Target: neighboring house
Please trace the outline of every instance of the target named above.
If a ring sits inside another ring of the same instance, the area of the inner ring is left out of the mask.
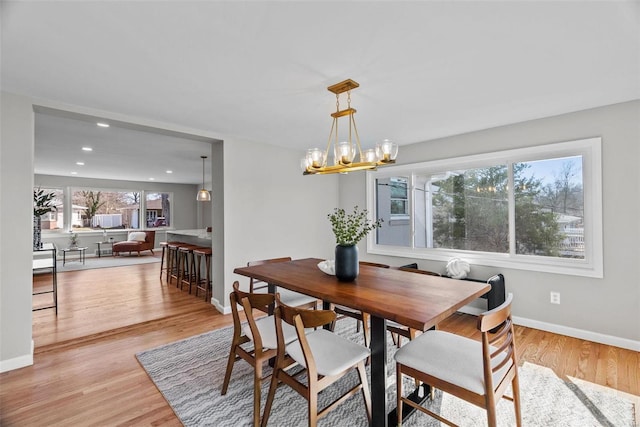
[[[72,205],[72,218],[71,223],[72,227],[83,227],[84,223],[83,218],[86,217],[86,212],[88,209],[87,207],[76,205]],[[62,225],[62,219],[59,219],[59,220]]]
[[[584,233],[583,218],[564,214],[560,214],[556,217],[559,229],[564,233],[565,237],[562,243],[561,251],[563,256],[571,256],[579,258],[584,258]]]
[[[42,216],[42,229],[45,230],[62,229],[64,222],[64,210],[62,205],[57,206],[57,211],[50,212]],[[72,227],[83,227],[83,217],[86,216],[87,207],[76,205],[72,205],[72,218],[71,223]]]
[[[163,222],[164,218],[162,211],[162,199],[155,199],[153,200],[147,200],[146,205],[146,221],[147,227],[154,227],[167,225]],[[160,221],[156,220],[160,219]]]
[[[166,226],[162,212],[162,202],[160,199],[154,200],[146,200],[146,227],[151,227]],[[122,213],[124,228],[139,228],[139,221],[141,208],[139,204],[124,207],[117,209]]]

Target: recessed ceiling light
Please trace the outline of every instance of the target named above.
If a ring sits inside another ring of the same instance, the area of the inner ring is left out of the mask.
[[[75,163],[77,164],[75,165],[84,166],[85,164],[86,163],[79,161]]]
[[[150,180],[151,181],[152,181],[156,179],[152,177],[148,179]]]
[[[71,174],[72,175],[77,175],[77,172],[76,171],[72,171]]]
[[[98,122],[97,125],[97,126],[101,127],[106,128],[110,127],[110,125],[106,123],[102,122]]]
[[[174,172],[171,170],[167,170],[166,172],[167,174],[171,174]]]
[[[82,150],[85,151],[91,151],[94,150],[90,147],[82,147]]]

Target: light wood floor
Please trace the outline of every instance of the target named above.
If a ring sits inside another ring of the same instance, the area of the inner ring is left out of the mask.
[[[50,426],[181,425],[172,410],[135,359],[135,353],[231,324],[231,318],[220,314],[206,302],[159,280],[159,264],[145,264],[134,266],[59,273],[59,315],[55,316],[54,310],[34,311],[33,335],[35,343],[34,365],[0,374],[0,426]],[[526,361],[552,368],[560,376],[569,375],[628,393],[640,395],[640,353],[522,327],[516,327],[517,343],[521,362]],[[441,329],[475,337],[475,317],[457,314],[441,324]],[[34,287],[47,286],[46,278],[36,278]]]

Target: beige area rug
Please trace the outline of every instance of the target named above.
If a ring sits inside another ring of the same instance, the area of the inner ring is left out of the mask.
[[[147,254],[124,256],[119,256],[115,257],[111,256],[95,257],[86,257],[84,264],[77,259],[77,257],[70,256],[63,267],[62,261],[58,259],[57,268],[58,272],[64,272],[82,270],[104,268],[119,267],[151,263],[157,263],[161,261],[161,257],[152,255],[148,251]]]
[[[252,368],[243,361],[236,361],[228,393],[224,397],[220,395],[233,328],[224,328],[139,353],[136,357],[185,426],[249,426],[252,419]],[[623,396],[616,391],[575,379],[565,382],[550,369],[525,362],[519,371],[524,426],[544,427],[553,426],[571,427],[604,426],[629,427],[636,426],[632,396]],[[277,391],[269,422],[269,426],[307,426],[306,401],[286,386],[281,385]],[[436,399],[427,402],[429,406],[464,427],[486,426],[486,415],[483,410],[437,390]],[[360,395],[355,395],[319,421],[319,426],[368,426],[364,405]],[[503,399],[498,406],[499,426],[514,426],[515,418],[512,403]],[[355,330],[355,322],[344,320],[337,323],[336,333],[360,342],[362,335]],[[423,414],[414,414],[402,425],[407,427],[428,426],[440,426],[439,422]],[[387,391],[390,410],[395,404],[395,377],[391,374]],[[329,388],[321,394],[319,406],[335,397],[335,388]],[[356,375],[350,375],[336,384],[342,391],[356,381]],[[388,351],[388,373],[395,372],[393,361],[394,346],[390,345]],[[268,381],[263,381],[262,408],[268,391]],[[413,381],[405,379],[409,387]]]

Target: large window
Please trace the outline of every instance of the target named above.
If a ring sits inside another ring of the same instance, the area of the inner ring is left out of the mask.
[[[140,229],[140,201],[141,193],[136,191],[108,191],[93,189],[72,189],[71,193],[72,201],[72,211],[71,228],[77,231],[87,230],[116,229]]]
[[[52,197],[50,205],[56,208],[52,211],[41,216],[41,226],[42,230],[60,230],[64,228],[64,197],[62,189],[52,188],[37,187],[33,190],[42,190],[44,194],[53,194],[53,199]]]
[[[87,188],[76,187],[54,188],[41,187],[46,194],[53,193],[52,203],[57,209],[41,217],[42,229],[48,231],[72,231],[77,232],[116,229],[135,229],[168,227],[172,226],[172,214],[173,192],[148,192],[140,190],[116,190],[91,187]]]
[[[146,214],[146,225],[148,228],[167,227],[171,225],[171,193],[146,193],[146,202],[145,206]]]
[[[369,237],[368,246],[371,253],[444,260],[457,256],[479,264],[602,277],[602,268],[600,138],[410,165],[388,167],[368,174],[368,206],[375,216],[384,220],[384,225]],[[398,214],[404,214],[405,221],[398,221]]]

